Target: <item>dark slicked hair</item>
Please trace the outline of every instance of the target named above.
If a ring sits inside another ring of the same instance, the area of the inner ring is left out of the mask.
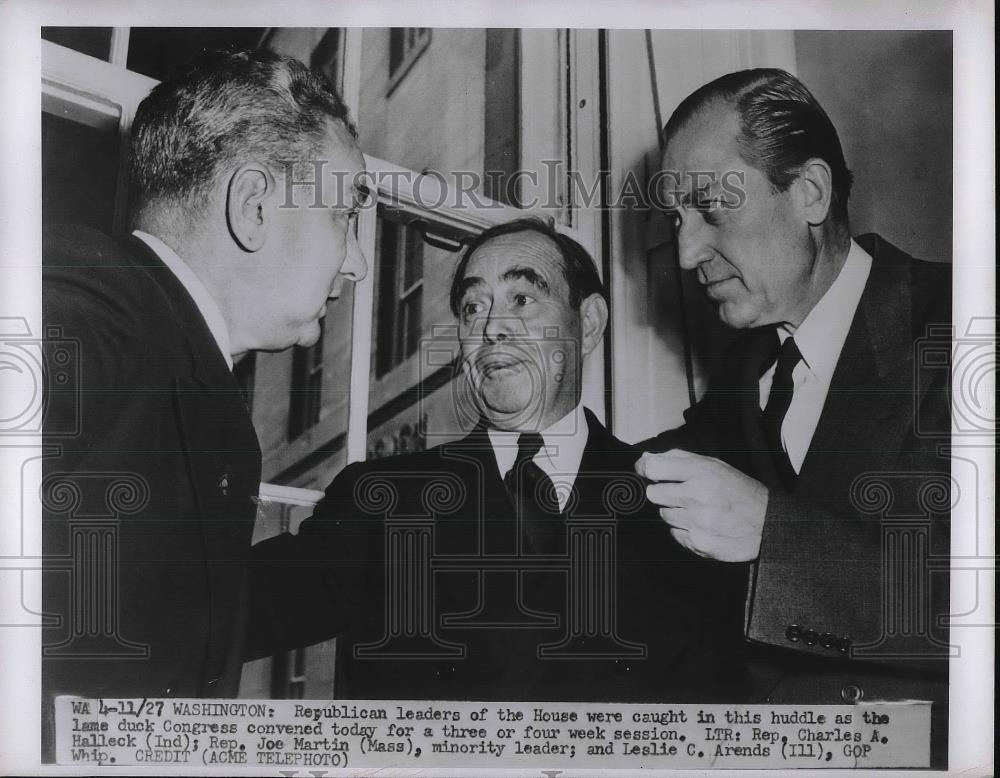
[[[569,303],[574,310],[579,310],[582,301],[596,292],[607,302],[607,294],[592,258],[585,248],[572,238],[557,231],[551,223],[536,217],[524,217],[489,228],[478,235],[469,243],[455,270],[450,291],[450,305],[453,313],[457,318],[460,314],[462,287],[466,269],[474,252],[490,240],[501,236],[525,232],[533,232],[543,235],[553,242],[559,250],[562,259],[561,268],[569,290]]]
[[[785,191],[795,179],[806,161],[812,158],[822,158],[832,170],[832,193],[831,212],[835,221],[845,223],[847,219],[847,208],[853,177],[847,166],[838,134],[829,117],[809,90],[794,76],[781,69],[754,69],[727,74],[701,87],[682,101],[664,127],[662,140],[664,148],[683,126],[704,109],[717,102],[731,105],[737,112],[740,130],[737,140],[741,156],[745,161],[765,174],[776,191]]]
[[[131,129],[131,190],[133,218],[151,203],[178,205],[191,214],[205,203],[218,177],[252,159],[268,164],[275,173],[283,169],[282,161],[306,162],[327,144],[331,121],[342,121],[353,137],[358,135],[343,101],[327,80],[295,59],[263,50],[214,52],[205,55],[178,76],[158,84],[140,104]]]

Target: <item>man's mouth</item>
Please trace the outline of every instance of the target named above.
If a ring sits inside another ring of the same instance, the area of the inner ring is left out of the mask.
[[[721,291],[724,285],[738,279],[734,276],[729,277],[711,281],[707,280],[703,282],[707,294],[717,293]]]
[[[327,313],[328,305],[333,302],[336,302],[337,298],[335,297],[328,297],[327,299],[319,309],[316,318],[319,320],[323,319]]]
[[[485,379],[502,377],[507,374],[518,370],[521,364],[521,360],[510,356],[504,355],[502,356],[492,356],[478,361],[477,366],[478,371]]]

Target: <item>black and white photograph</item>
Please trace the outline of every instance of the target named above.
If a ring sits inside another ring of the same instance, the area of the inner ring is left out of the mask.
[[[288,8],[86,3],[3,3],[3,137],[0,464],[5,522],[0,541],[0,771],[4,774],[192,774],[321,775],[350,772],[559,775],[643,771],[908,769],[911,774],[993,775],[996,317],[992,2],[816,8],[706,0],[703,4],[515,5],[295,3]]]

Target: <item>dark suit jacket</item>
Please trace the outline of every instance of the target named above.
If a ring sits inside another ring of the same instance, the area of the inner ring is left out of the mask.
[[[718,651],[739,636],[741,606],[726,615],[714,609],[717,566],[693,557],[674,543],[665,525],[644,500],[644,484],[632,471],[637,451],[612,437],[588,412],[589,435],[570,505],[561,519],[578,550],[604,561],[574,566],[564,538],[551,557],[541,559],[528,542],[518,550],[514,513],[483,427],[461,441],[414,454],[351,465],[334,480],[313,517],[303,523],[298,536],[284,535],[255,546],[253,583],[255,655],[313,643],[338,633],[338,696],[354,698],[529,700],[664,701],[719,698],[737,680],[728,676],[730,665]],[[589,623],[570,616],[575,595],[589,603]],[[587,538],[607,548],[586,547]]]
[[[114,240],[91,229],[62,227],[46,232],[43,241],[43,321],[50,341],[68,343],[75,360],[68,383],[53,382],[46,396],[45,443],[58,447],[43,463],[44,566],[43,703],[49,715],[54,694],[116,697],[171,696],[236,696],[242,647],[233,644],[246,618],[241,602],[260,475],[260,453],[242,393],[193,301],[169,269],[136,237]]]
[[[950,410],[947,369],[916,358],[931,349],[948,360],[949,334],[928,337],[930,325],[950,326],[950,266],[916,261],[873,234],[856,240],[873,258],[872,269],[844,345],[819,422],[793,492],[782,488],[768,457],[759,426],[758,358],[774,330],[750,331],[736,343],[730,365],[711,383],[704,399],[685,413],[686,425],[639,445],[650,451],[679,446],[717,456],[768,485],[770,490],[759,561],[755,564],[747,601],[746,636],[758,646],[750,651],[759,701],[840,703],[861,691],[865,699],[921,698],[947,703],[947,662],[930,657],[943,652],[948,631],[937,621],[948,614],[948,554],[949,462],[936,449],[947,440]],[[897,577],[902,569],[918,574],[911,584]]]

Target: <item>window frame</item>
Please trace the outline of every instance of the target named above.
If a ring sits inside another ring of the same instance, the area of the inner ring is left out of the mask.
[[[119,139],[119,156],[114,215],[114,232],[123,232],[127,222],[128,174],[128,146],[126,142],[133,117],[140,102],[158,82],[146,76],[125,69],[124,64],[128,41],[128,28],[113,28],[110,62],[93,57],[45,40],[41,40],[41,111],[83,122],[108,122],[91,126],[110,126],[116,122]]]
[[[432,38],[432,28],[390,27],[389,32],[389,38],[390,54],[387,63],[389,67],[388,82],[386,89],[386,98],[390,95],[402,81],[415,63],[429,46]],[[392,68],[391,55],[393,32],[399,30],[405,35],[408,31],[415,31],[414,35],[415,39],[413,45],[403,51],[401,59],[394,69]]]
[[[380,226],[376,249],[379,266],[370,268],[376,275],[378,298],[373,316],[373,340],[376,350],[374,382],[382,381],[397,367],[407,361],[416,351],[410,349],[409,341],[414,329],[419,333],[420,327],[419,314],[416,323],[409,317],[413,306],[422,309],[424,282],[424,239],[418,229],[383,211],[378,215]],[[419,265],[419,276],[407,286],[406,281],[415,265]],[[391,251],[394,255],[391,263],[385,261]],[[390,233],[394,236],[391,244],[386,241]]]
[[[287,438],[289,442],[294,441],[314,427],[320,419],[322,408],[324,362],[324,331],[325,319],[320,319],[320,338],[311,346],[293,346],[287,427]]]

